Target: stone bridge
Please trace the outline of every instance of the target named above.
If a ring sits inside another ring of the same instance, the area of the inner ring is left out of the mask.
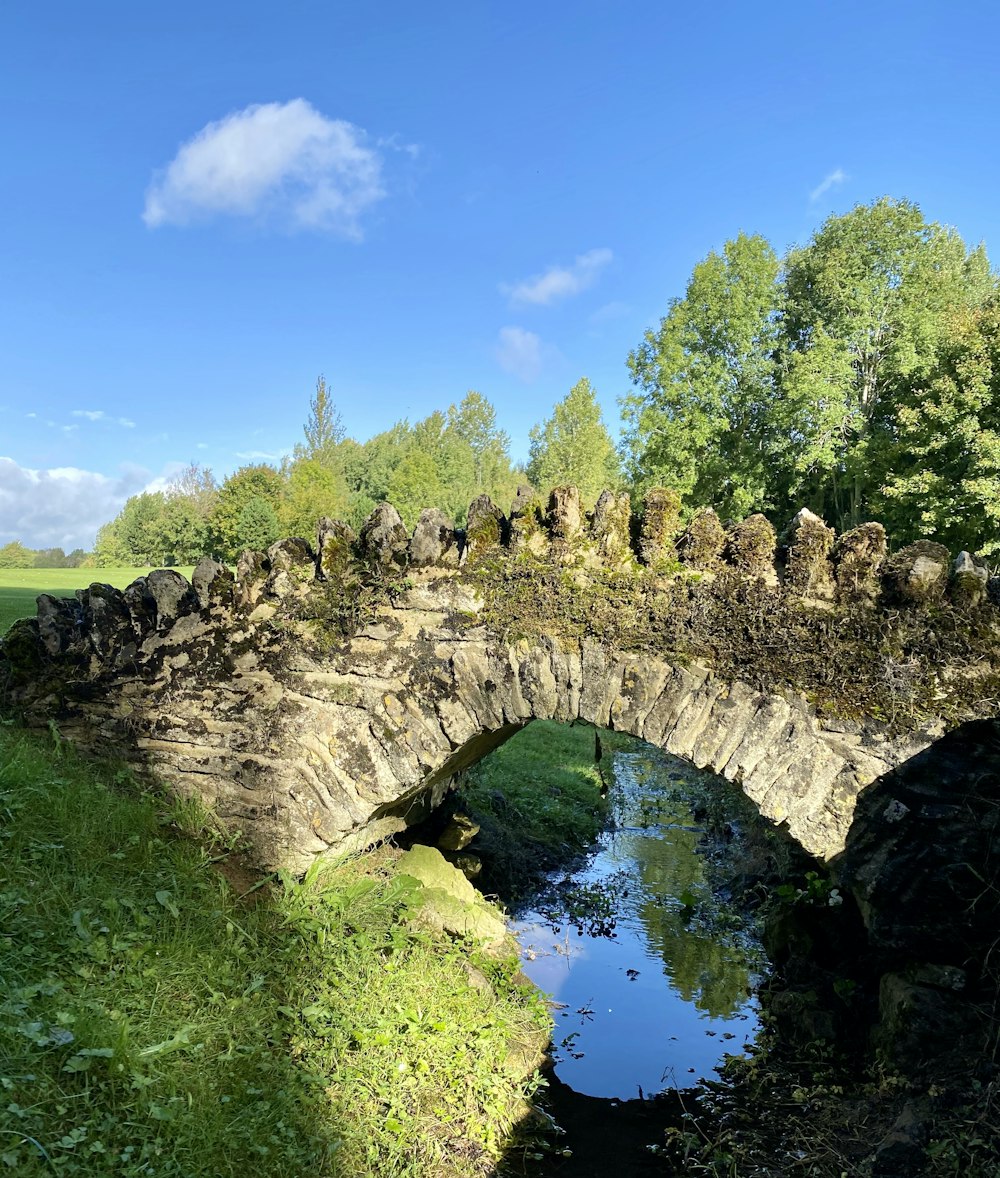
[[[398,830],[439,802],[455,776],[534,718],[580,721],[627,732],[737,782],[769,819],[783,824],[807,851],[826,858],[842,850],[858,794],[962,721],[996,715],[1000,681],[994,584],[974,558],[922,541],[889,557],[882,527],[871,523],[840,536],[803,510],[780,538],[760,515],[727,527],[705,511],[681,528],[675,495],[651,491],[637,520],[626,497],[604,492],[593,513],[583,514],[576,489],[563,487],[543,501],[524,488],[506,517],[484,496],[472,503],[463,532],[436,511],[425,511],[411,536],[390,504],[380,504],[357,536],[340,523],[322,520],[316,545],[294,538],[242,556],[236,574],[206,557],[189,582],[171,570],[152,571],[122,592],[97,583],[68,600],[41,595],[36,618],[16,623],[0,645],[0,698],[31,725],[55,724],[64,738],[102,753],[115,751],[153,771],[178,793],[198,797],[225,826],[244,832],[264,865],[302,871],[316,854],[362,848]]]

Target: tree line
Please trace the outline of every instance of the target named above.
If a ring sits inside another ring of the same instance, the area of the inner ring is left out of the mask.
[[[827,219],[806,244],[779,255],[765,237],[741,233],[695,266],[686,288],[626,360],[634,389],[622,399],[622,440],[617,448],[604,424],[594,390],[584,377],[531,433],[528,462],[516,466],[493,405],[478,392],[413,424],[404,420],[362,443],[347,437],[330,390],[319,377],[300,444],[280,466],[251,463],[217,483],[210,471],[192,464],[163,491],[136,495],[100,530],[90,564],[190,563],[207,551],[232,562],[245,547],[261,549],[283,535],[313,536],[320,515],[339,517],[357,528],[380,500],[391,501],[411,528],[423,507],[441,507],[461,526],[469,502],[483,492],[504,507],[525,480],[540,489],[575,483],[589,505],[604,487],[630,490],[637,503],[651,486],[677,490],[686,514],[711,506],[725,519],[762,511],[779,527],[805,505],[842,531],[868,519],[882,521],[897,544],[922,536],[987,555],[1000,549],[1000,288],[982,245],[969,249],[954,230],[930,221],[910,201],[885,198]]]
[[[581,380],[555,408],[552,418],[532,429],[530,459],[524,467],[512,463],[508,435],[498,426],[495,407],[481,394],[471,390],[462,401],[413,424],[403,420],[363,443],[347,437],[326,381],[319,377],[303,431],[304,439],[280,466],[260,462],[241,467],[218,485],[210,470],[191,464],[163,492],[146,492],[129,498],[119,515],[100,529],[91,560],[94,565],[190,564],[208,551],[232,563],[245,548],[263,549],[282,536],[314,537],[320,516],[341,518],[357,529],[381,500],[391,501],[411,528],[424,507],[441,507],[461,526],[470,501],[484,493],[501,505],[511,502],[519,485],[529,480],[541,486],[563,481],[576,481],[593,503],[605,485],[616,486],[620,479],[619,461],[589,381]]]

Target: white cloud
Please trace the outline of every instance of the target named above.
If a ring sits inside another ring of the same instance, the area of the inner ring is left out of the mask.
[[[366,143],[366,132],[346,121],[327,118],[300,97],[286,103],[254,104],[209,124],[181,146],[173,160],[155,176],[147,192],[143,218],[148,226],[182,225],[217,214],[270,220],[294,228],[334,232],[352,239],[361,239],[360,215],[384,196],[381,155]]]
[[[149,472],[137,466],[123,467],[120,475],[115,477],[71,467],[36,470],[22,467],[9,457],[0,457],[0,544],[18,539],[31,548],[61,547],[68,552],[77,547],[91,548],[98,528],[116,515],[128,497],[145,489],[149,482]]]
[[[499,331],[499,341],[495,351],[496,358],[501,368],[526,382],[534,381],[541,372],[543,356],[542,341],[537,334],[516,326],[506,326]]]
[[[848,178],[847,174],[839,167],[828,174],[817,187],[812,190],[809,195],[809,199],[811,203],[815,203],[828,191],[835,186],[844,183]]]
[[[235,452],[236,457],[246,461],[276,462],[281,460],[288,452],[287,450],[275,452],[270,452],[258,450],[249,450],[251,451]]]
[[[560,299],[575,295],[592,286],[601,272],[613,259],[612,250],[605,248],[591,250],[578,256],[569,267],[554,265],[543,273],[513,285],[502,284],[500,289],[515,304],[548,305]]]
[[[104,411],[84,410],[74,410],[71,415],[75,417],[82,417],[94,422],[104,419],[105,415]]]
[[[118,418],[117,422],[121,427],[130,429],[136,427],[136,423],[130,419],[124,418]]]

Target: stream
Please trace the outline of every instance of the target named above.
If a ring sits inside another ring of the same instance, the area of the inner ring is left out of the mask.
[[[513,927],[520,944],[524,971],[553,1001],[556,1026],[553,1038],[555,1073],[561,1083],[581,1095],[622,1100],[647,1097],[668,1088],[690,1088],[711,1077],[727,1055],[741,1055],[759,1031],[759,1012],[754,993],[769,966],[745,909],[725,894],[723,858],[730,844],[744,838],[740,819],[706,823],[706,812],[719,810],[720,790],[729,798],[735,787],[650,746],[636,744],[607,754],[602,765],[609,776],[609,821],[594,850],[573,874],[555,873],[529,904],[514,914]]]

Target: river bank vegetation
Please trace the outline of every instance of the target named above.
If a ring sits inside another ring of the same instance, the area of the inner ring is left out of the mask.
[[[80,762],[66,746],[0,726],[0,974],[5,980],[0,1005],[0,1173],[216,1178],[231,1175],[485,1175],[493,1169],[535,1086],[532,1055],[545,1040],[549,1018],[536,993],[518,980],[516,962],[431,934],[408,919],[413,882],[394,872],[392,852],[310,872],[304,880],[262,878],[245,869],[231,840],[219,842],[192,806],[167,801],[119,767]]]

